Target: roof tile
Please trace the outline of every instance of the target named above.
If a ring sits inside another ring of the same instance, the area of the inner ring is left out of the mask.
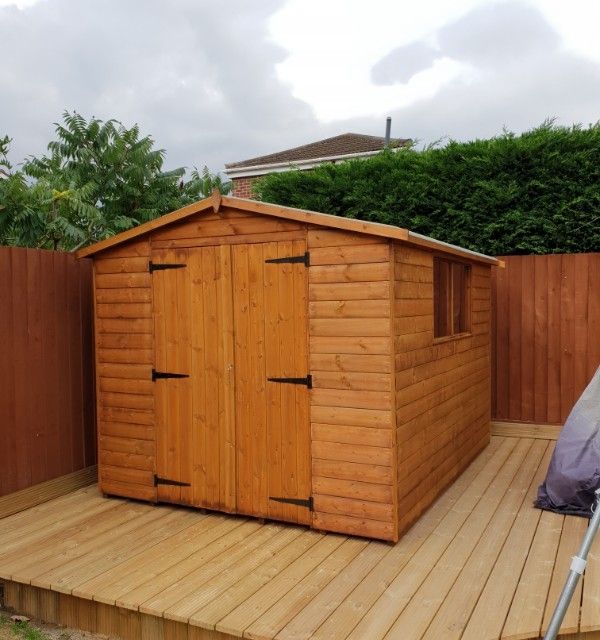
[[[382,150],[384,146],[384,138],[380,137],[353,133],[346,133],[308,144],[274,153],[224,165],[227,169],[232,168],[250,167],[259,165],[289,162],[360,153],[365,153]],[[391,138],[390,147],[405,146],[410,143],[410,139]]]

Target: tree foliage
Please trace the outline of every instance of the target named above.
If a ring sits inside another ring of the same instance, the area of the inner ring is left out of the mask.
[[[137,125],[128,129],[115,120],[102,121],[95,118],[87,120],[77,113],[64,112],[62,124],[56,124],[56,139],[48,143],[47,154],[27,159],[20,171],[14,172],[7,159],[9,138],[0,138],[0,243],[58,249],[74,249],[105,238],[207,196],[215,186],[227,193],[229,185],[204,168],[201,173],[195,169],[187,180],[184,167],[169,171],[163,170],[164,150],[154,148],[154,142],[150,136],[142,136]]]
[[[369,159],[320,166],[310,171],[293,171],[268,175],[254,186],[261,199],[269,202],[401,226],[438,239],[492,255],[600,251],[600,125],[565,128],[546,122],[541,126],[520,135],[506,132],[492,139],[463,142],[450,141],[446,146],[417,151],[413,148],[395,152],[387,151]]]

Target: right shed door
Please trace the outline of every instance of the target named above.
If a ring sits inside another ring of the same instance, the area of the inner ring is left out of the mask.
[[[236,466],[236,492],[237,512],[286,521],[311,524],[309,501],[311,495],[307,323],[307,267],[300,259],[306,252],[306,240],[275,242],[232,246],[232,269],[234,324]],[[269,378],[279,378],[285,381],[269,381]]]

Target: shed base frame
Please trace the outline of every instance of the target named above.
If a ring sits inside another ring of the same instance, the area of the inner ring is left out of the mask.
[[[4,583],[4,605],[23,615],[48,623],[119,638],[123,640],[233,640],[235,636],[171,620],[81,598],[66,594],[9,581]]]

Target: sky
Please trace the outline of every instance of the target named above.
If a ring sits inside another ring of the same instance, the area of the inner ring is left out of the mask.
[[[64,109],[103,119],[115,118],[128,127],[136,123],[166,151],[166,168],[204,166],[219,172],[226,163],[262,155],[350,131],[383,136],[386,116],[392,116],[392,136],[415,139],[422,145],[449,139],[465,140],[500,134],[504,128],[519,133],[552,118],[563,125],[595,123],[600,117],[600,1],[594,0],[343,0],[85,0],[0,0],[0,134],[13,138],[11,156],[14,165],[30,154],[42,154]]]

